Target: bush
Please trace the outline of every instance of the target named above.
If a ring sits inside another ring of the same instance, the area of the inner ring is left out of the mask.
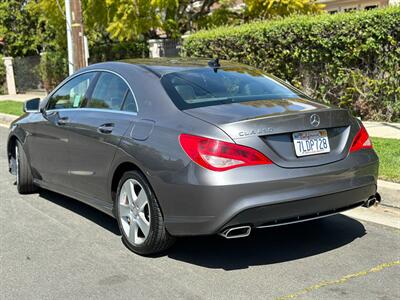
[[[132,42],[124,42],[104,44],[93,45],[90,49],[90,54],[89,63],[91,64],[99,62],[120,60],[123,59],[135,58],[148,57],[148,47],[147,42],[143,41],[136,41]]]
[[[6,86],[5,88],[6,80],[6,72],[4,63],[2,54],[1,56],[0,54],[0,95],[2,95],[6,93]]]
[[[146,42],[138,41],[140,42],[129,42],[95,45],[90,48],[90,54],[89,63],[91,64],[104,61],[118,60],[122,59],[148,56],[148,48]],[[60,51],[56,52],[46,52],[42,54],[39,67],[39,72],[45,89],[48,93],[55,88],[60,82],[68,76],[67,53],[65,52]]]
[[[400,121],[400,6],[376,10],[332,15],[325,14],[318,16],[300,16],[271,21],[256,22],[234,27],[222,27],[207,31],[201,31],[185,39],[182,48],[184,56],[207,57],[217,57],[237,61],[257,67],[284,79],[301,88],[313,97],[338,106],[348,108],[363,118],[373,120]]]
[[[67,54],[63,52],[46,52],[42,54],[39,67],[39,72],[42,79],[43,85],[46,91],[49,92],[55,88],[62,80],[68,76],[67,67]]]
[[[40,62],[41,58],[38,54],[34,56],[14,57],[13,62],[13,68],[17,93],[28,92],[34,90],[38,90],[42,89],[42,82],[41,77],[39,71]]]

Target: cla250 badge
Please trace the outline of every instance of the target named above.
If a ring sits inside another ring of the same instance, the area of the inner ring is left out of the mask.
[[[243,137],[255,135],[260,135],[269,133],[273,132],[273,129],[271,128],[259,128],[257,129],[256,129],[244,131],[239,132],[238,135],[241,137]]]

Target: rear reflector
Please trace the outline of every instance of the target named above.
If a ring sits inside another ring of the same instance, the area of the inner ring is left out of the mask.
[[[186,134],[181,134],[178,138],[183,149],[192,160],[204,168],[215,171],[224,171],[238,167],[255,165],[272,164],[272,163],[265,155],[254,149],[244,146],[222,141],[199,136],[197,136]]]
[[[354,152],[363,149],[368,149],[372,148],[372,143],[370,139],[367,131],[363,125],[361,123],[361,126],[358,132],[354,138],[353,141],[352,145],[350,149],[350,152]]]

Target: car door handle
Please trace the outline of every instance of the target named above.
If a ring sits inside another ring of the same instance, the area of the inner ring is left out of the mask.
[[[113,124],[115,123],[107,123],[105,124],[104,124],[98,127],[97,131],[104,134],[108,134],[112,133],[113,130],[115,125]]]
[[[69,118],[67,117],[62,117],[57,120],[57,124],[61,126],[65,125],[69,122]]]

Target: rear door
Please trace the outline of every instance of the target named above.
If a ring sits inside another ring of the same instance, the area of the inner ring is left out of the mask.
[[[126,82],[123,78],[116,74],[104,71],[100,73],[96,83],[94,87],[88,96],[88,102],[84,107],[73,112],[69,117],[70,139],[70,165],[69,172],[71,184],[77,191],[97,200],[105,202],[109,201],[108,173],[116,151],[122,137],[131,126],[136,119],[137,106],[131,90]]]

